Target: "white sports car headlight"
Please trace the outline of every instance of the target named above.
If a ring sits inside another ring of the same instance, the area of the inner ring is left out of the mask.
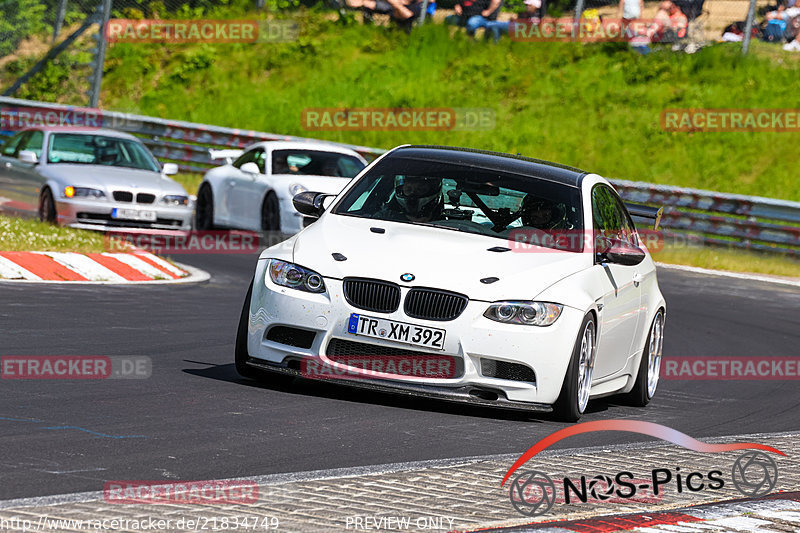
[[[544,302],[520,301],[502,301],[491,304],[484,314],[485,317],[498,322],[537,326],[548,326],[554,323],[560,316],[563,306],[559,304]]]
[[[322,276],[312,270],[287,262],[275,259],[270,259],[267,268],[267,274],[274,283],[281,286],[288,287],[311,293],[324,293],[326,289],[324,283]]]
[[[301,184],[297,183],[294,183],[289,186],[289,190],[290,194],[292,197],[302,192],[306,192],[307,190],[308,189]]]

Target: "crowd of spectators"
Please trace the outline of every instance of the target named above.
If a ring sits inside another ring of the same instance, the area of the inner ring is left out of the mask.
[[[627,39],[633,47],[644,53],[648,52],[650,43],[679,43],[687,41],[691,25],[703,12],[704,0],[662,0],[654,17],[644,19],[644,0],[618,0],[617,19],[626,25],[634,21],[644,21],[646,29],[637,33],[628,28]],[[522,10],[509,16],[499,17],[503,7],[503,0],[458,0],[454,7],[454,13],[445,17],[445,23],[463,28],[468,36],[474,36],[482,29],[486,38],[496,41],[513,30],[513,24],[539,25],[546,14],[546,0],[523,0]],[[800,0],[779,0],[779,4],[769,10],[760,24],[754,25],[752,35],[765,41],[783,43],[785,50],[800,51],[800,7],[794,4]],[[366,20],[377,14],[388,15],[395,23],[407,29],[424,14],[431,17],[437,8],[434,0],[369,0],[345,0],[349,7],[362,10]],[[719,40],[726,41],[742,41],[746,25],[744,21],[728,24]],[[586,10],[583,16],[588,18],[597,17],[597,22],[603,22],[595,10]]]
[[[468,36],[473,36],[482,29],[486,38],[498,41],[503,34],[508,34],[514,24],[538,25],[545,16],[546,7],[541,0],[523,0],[523,9],[500,21],[498,16],[503,8],[503,0],[458,0],[454,7],[454,13],[445,17],[445,23],[464,28]],[[407,29],[426,11],[426,15],[432,15],[436,8],[435,0],[429,0],[426,7],[424,0],[345,0],[348,7],[362,10],[366,20],[370,20],[374,14],[388,15],[392,21]],[[648,27],[645,35],[631,36],[638,46],[646,45],[650,42],[672,42],[685,36],[686,30],[689,20],[677,1],[665,0],[659,6],[659,10],[653,19],[647,21]],[[644,8],[643,0],[619,0],[617,17],[625,22],[641,19]],[[690,4],[698,2],[702,4],[703,0],[681,0]]]

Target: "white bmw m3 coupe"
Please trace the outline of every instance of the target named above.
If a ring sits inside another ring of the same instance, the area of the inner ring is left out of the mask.
[[[658,386],[666,305],[657,283],[656,268],[630,215],[658,220],[661,211],[653,207],[625,205],[606,178],[580,170],[520,156],[437,146],[400,146],[378,158],[336,195],[304,191],[293,198],[297,210],[315,221],[287,241],[262,252],[242,310],[235,350],[236,369],[244,377],[267,380],[288,376],[337,380],[352,386],[509,408],[556,412],[561,420],[578,420],[592,398],[622,393],[631,404],[645,406]]]

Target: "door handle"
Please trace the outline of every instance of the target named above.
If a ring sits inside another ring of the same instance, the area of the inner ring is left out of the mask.
[[[228,186],[230,187],[234,187],[236,186],[236,182],[235,180],[231,180],[228,182]]]
[[[634,284],[637,288],[640,284],[643,278],[643,277],[638,271],[636,272],[635,272],[632,279]]]

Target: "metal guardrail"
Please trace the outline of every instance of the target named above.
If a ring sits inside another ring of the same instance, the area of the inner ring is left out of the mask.
[[[281,140],[303,142],[327,142],[355,150],[369,160],[373,159],[385,151],[368,147],[300,137],[224,127],[124,113],[81,107],[39,102],[0,96],[0,109],[4,118],[21,110],[61,112],[65,117],[71,112],[79,116],[81,121],[92,120],[92,127],[113,129],[126,132],[140,137],[157,158],[178,164],[182,171],[203,172],[220,164],[211,159],[208,152],[209,148],[242,148],[258,141]],[[15,131],[4,131],[0,126],[0,135],[10,135]]]
[[[739,248],[780,253],[800,257],[800,202],[796,202],[760,197],[721,193],[703,190],[620,180],[612,180],[614,186],[626,201],[664,206],[662,224],[667,234],[685,236],[692,242],[708,245],[725,245]]]
[[[662,223],[666,236],[677,236],[703,245],[725,245],[740,248],[781,253],[800,257],[800,203],[766,198],[720,193],[710,191],[620,180],[611,180],[626,201],[665,207]],[[183,171],[203,172],[219,164],[210,158],[208,149],[242,148],[252,143],[267,140],[286,140],[302,142],[320,142],[314,139],[216,126],[85,108],[0,97],[0,112],[6,113],[23,110],[71,111],[85,117],[89,113],[96,114],[96,127],[104,127],[127,132],[138,136],[161,161],[176,162]],[[370,161],[385,151],[380,149],[340,143],[331,143],[354,149]],[[0,135],[8,135],[12,132],[0,129]]]

